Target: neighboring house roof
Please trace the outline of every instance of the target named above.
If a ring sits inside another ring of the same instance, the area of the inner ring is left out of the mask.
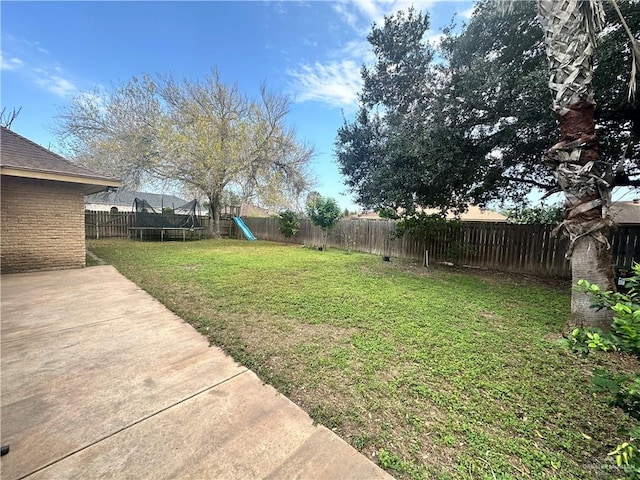
[[[169,195],[118,189],[117,191],[103,192],[85,196],[85,204],[99,204],[113,206],[122,206],[131,207],[136,197],[137,199],[144,200],[154,208],[168,207],[175,208],[185,205],[188,201],[173,195]]]
[[[241,208],[241,216],[252,217],[269,217],[269,210],[252,204],[246,203],[242,203]]]
[[[474,205],[469,205],[467,211],[459,216],[460,221],[465,222],[482,222],[507,223],[507,217],[499,213],[490,210],[484,209]],[[446,219],[451,220],[457,218],[453,213],[447,212]],[[434,209],[427,209],[424,213],[430,214],[434,214],[438,213],[438,210]]]
[[[486,210],[474,205],[469,205],[467,211],[459,216],[459,219],[464,222],[482,222],[507,223],[507,217],[491,210]],[[376,212],[370,212],[356,216],[357,218],[370,219],[380,219],[381,217]],[[428,215],[438,214],[439,210],[435,209],[425,209],[422,211]],[[451,220],[457,218],[453,213],[447,212],[446,219]]]
[[[615,202],[611,205],[610,212],[615,222],[621,225],[629,224],[634,225],[640,225],[640,199],[634,199],[633,201],[623,202]]]
[[[121,183],[119,180],[79,166],[28,139],[1,126],[0,149],[0,174],[10,176],[26,178],[59,181],[84,185],[85,193],[92,193],[102,191],[109,187],[119,187]]]

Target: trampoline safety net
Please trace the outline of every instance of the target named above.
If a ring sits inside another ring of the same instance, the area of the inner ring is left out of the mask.
[[[194,200],[174,209],[167,209],[165,206],[165,211],[159,211],[154,209],[147,201],[135,198],[133,207],[135,214],[133,224],[133,228],[184,229],[191,229],[202,228],[197,212],[198,202]]]

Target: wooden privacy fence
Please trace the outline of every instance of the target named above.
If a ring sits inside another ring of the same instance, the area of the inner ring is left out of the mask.
[[[430,263],[448,261],[475,267],[556,277],[570,277],[569,262],[564,258],[568,242],[565,238],[552,236],[553,227],[546,225],[520,225],[501,223],[464,223],[458,228],[453,227],[439,233],[427,241],[406,234],[399,238],[391,238],[397,222],[389,220],[369,220],[350,219],[340,221],[339,225],[330,234],[326,242],[329,247],[355,250],[375,254],[423,261],[427,251]],[[321,245],[321,229],[312,225],[308,219],[301,219],[301,229],[296,236],[287,240],[279,231],[280,223],[278,218],[245,218],[245,222],[258,239],[314,245]],[[633,262],[640,262],[640,227],[619,227],[612,237],[612,252],[614,264],[621,267],[629,268]]]
[[[612,241],[613,263],[617,266],[628,269],[632,267],[633,263],[640,263],[640,226],[636,227],[619,227],[613,236]]]
[[[564,257],[568,242],[562,237],[551,236],[552,226],[544,225],[520,225],[501,223],[464,223],[458,228],[452,227],[435,235],[427,241],[406,234],[399,238],[391,237],[397,222],[389,220],[346,219],[340,221],[336,229],[331,232],[327,240],[328,247],[423,261],[427,251],[430,262],[453,262],[475,267],[556,277],[570,277],[569,263]],[[302,219],[300,231],[291,239],[286,239],[280,232],[280,222],[278,218],[244,217],[245,223],[258,239],[318,246],[322,243],[321,229],[312,225],[308,219]],[[134,216],[134,212],[121,212],[115,213],[86,211],[85,216],[86,238],[101,238],[128,237]],[[614,265],[629,269],[634,262],[640,262],[640,227],[621,226],[615,231],[612,238],[612,255]],[[221,233],[228,236],[237,234],[232,221],[224,220],[221,225]],[[205,228],[209,227],[210,219],[203,215],[200,219]]]
[[[129,237],[129,229],[133,224],[135,212],[121,212],[113,213],[101,211],[85,211],[85,238],[125,238]],[[222,235],[229,235],[234,231],[230,220],[226,219],[221,220],[221,231]],[[199,219],[206,232],[210,225],[210,220],[208,216],[198,216]]]
[[[129,233],[129,227],[133,225],[134,212],[123,212],[113,213],[98,211],[85,211],[85,237],[90,238],[101,238],[128,237]]]

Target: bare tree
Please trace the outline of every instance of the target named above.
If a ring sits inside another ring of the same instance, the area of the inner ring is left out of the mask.
[[[4,106],[0,112],[0,126],[4,127],[10,130],[13,122],[18,116],[20,114],[22,107],[18,108],[17,111],[14,107],[9,113]]]
[[[134,78],[129,82],[109,92],[94,91],[81,93],[75,96],[70,104],[63,109],[57,119],[55,130],[61,145],[66,151],[66,156],[83,165],[122,179],[124,188],[136,189],[150,174],[151,167],[161,153],[157,150],[158,126],[164,113],[161,105],[154,93],[154,85],[150,77],[145,77],[141,80]]]
[[[285,124],[291,103],[284,96],[272,93],[263,84],[259,101],[251,100],[241,93],[236,85],[227,85],[221,81],[218,72],[214,71],[199,81],[177,80],[169,75],[136,79],[106,95],[79,95],[60,117],[59,133],[79,161],[121,176],[131,185],[136,185],[147,176],[178,181],[207,197],[213,224],[212,234],[219,237],[223,193],[230,188],[246,198],[253,196],[263,199],[263,203],[286,202],[288,196],[297,197],[307,190],[311,181],[307,169],[314,149],[298,141],[294,131]]]

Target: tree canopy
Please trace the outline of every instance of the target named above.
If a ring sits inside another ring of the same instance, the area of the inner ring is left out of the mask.
[[[59,134],[78,162],[120,177],[130,186],[136,186],[147,177],[178,182],[205,197],[209,205],[215,226],[214,233],[219,233],[219,213],[224,195],[233,192],[245,199],[252,197],[273,208],[282,208],[291,204],[310,187],[308,164],[313,155],[313,148],[299,141],[293,129],[285,124],[290,104],[287,98],[269,91],[262,84],[259,100],[252,100],[240,92],[237,86],[223,83],[218,72],[214,71],[200,80],[177,80],[171,75],[136,78],[110,91],[78,95],[59,117]]]
[[[509,14],[500,13],[494,0],[485,0],[477,5],[472,18],[459,35],[451,27],[446,30],[437,55],[424,41],[429,17],[410,10],[386,17],[383,25],[373,25],[369,39],[377,59],[375,66],[363,68],[363,86],[360,109],[354,121],[346,121],[337,133],[336,154],[339,165],[359,203],[368,208],[381,209],[390,208],[411,217],[418,208],[464,209],[469,203],[482,205],[494,199],[520,201],[535,187],[549,193],[557,191],[555,180],[544,164],[544,152],[557,141],[556,122],[552,111],[548,85],[549,76],[542,31],[537,20],[535,2],[515,2]],[[627,97],[630,54],[627,38],[614,12],[608,10],[606,27],[600,35],[595,61],[596,119],[601,161],[612,164],[616,173],[612,184],[640,186],[640,110]],[[628,25],[640,25],[640,12],[637,2],[618,2]]]

